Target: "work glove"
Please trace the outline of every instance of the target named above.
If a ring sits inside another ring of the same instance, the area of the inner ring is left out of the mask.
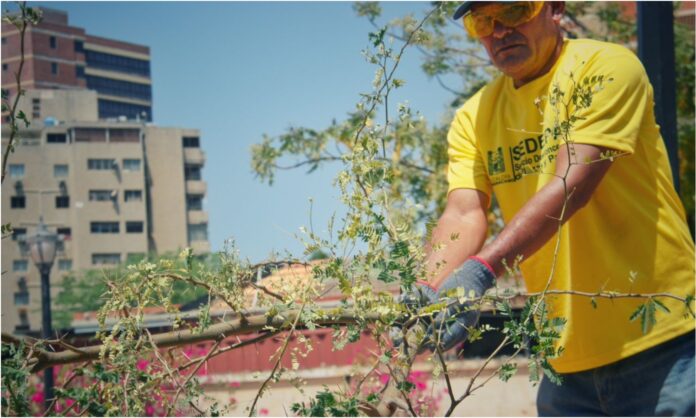
[[[478,321],[480,313],[479,308],[479,299],[494,283],[495,275],[491,268],[481,259],[477,257],[471,257],[466,261],[445,280],[438,292],[438,299],[442,302],[446,302],[447,306],[443,311],[436,315],[428,331],[431,341],[427,347],[434,351],[434,344],[438,342],[441,349],[447,351],[468,338],[468,328],[475,326]]]
[[[419,309],[437,302],[437,290],[424,282],[418,282],[413,285],[410,291],[402,292],[396,300],[396,302],[405,306],[410,315],[394,322],[389,334],[394,346],[398,348],[403,342],[403,327],[405,322],[413,315],[417,314]],[[425,317],[421,321],[428,321],[421,324],[425,330],[430,323],[429,318]]]

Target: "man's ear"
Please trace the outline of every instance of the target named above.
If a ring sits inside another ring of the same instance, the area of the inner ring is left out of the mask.
[[[565,12],[565,1],[553,1],[548,3],[550,3],[550,5],[552,14],[552,18],[556,23],[560,23],[561,19],[562,19]]]

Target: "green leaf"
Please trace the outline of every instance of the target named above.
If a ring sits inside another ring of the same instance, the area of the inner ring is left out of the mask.
[[[652,299],[653,303],[655,304],[658,309],[665,313],[670,313],[670,310],[661,302],[657,299]]]

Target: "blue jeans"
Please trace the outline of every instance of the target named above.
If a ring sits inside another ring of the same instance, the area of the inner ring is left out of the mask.
[[[695,416],[695,398],[694,331],[614,363],[582,372],[562,374],[563,384],[559,387],[545,378],[541,382],[537,397],[537,407],[539,416]]]

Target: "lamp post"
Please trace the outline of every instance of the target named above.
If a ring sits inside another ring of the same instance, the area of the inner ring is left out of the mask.
[[[42,339],[50,339],[52,335],[50,287],[49,279],[50,271],[55,259],[58,236],[47,229],[41,217],[35,234],[26,240],[29,247],[31,257],[41,275],[42,327]],[[50,367],[45,370],[44,379],[44,399],[47,410],[50,405],[50,401],[53,397],[53,388],[54,384],[53,375],[53,368]]]

